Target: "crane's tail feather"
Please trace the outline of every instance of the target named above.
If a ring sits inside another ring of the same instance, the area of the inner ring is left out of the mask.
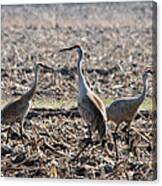
[[[105,121],[102,119],[100,119],[98,123],[97,129],[101,140],[102,138],[103,140],[104,135],[105,137],[106,132],[106,128]]]

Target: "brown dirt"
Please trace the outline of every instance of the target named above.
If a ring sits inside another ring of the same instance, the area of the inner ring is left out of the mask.
[[[78,43],[84,48],[84,62],[83,66],[85,74],[89,80],[94,91],[102,98],[114,98],[134,96],[142,92],[142,74],[145,68],[152,65],[153,61],[152,54],[152,2],[144,3],[119,3],[71,5],[70,4],[64,5],[60,4],[56,5],[8,6],[2,6],[1,59],[1,80],[2,100],[6,101],[11,98],[13,99],[22,94],[29,89],[33,79],[33,70],[36,62],[40,61],[45,63],[54,68],[55,74],[47,73],[41,75],[39,85],[34,99],[75,100],[78,92],[78,87],[75,62],[76,58],[75,52],[61,55],[57,52],[60,48]],[[153,145],[154,113],[146,111],[137,116],[132,126],[147,138],[143,138],[132,130],[130,131],[131,146],[131,150],[129,159],[127,150],[125,124],[121,124],[118,135],[118,146],[120,154],[120,162],[116,164],[113,138],[114,126],[110,121],[107,125],[107,142],[104,151],[100,145],[96,144],[92,147],[88,147],[75,162],[71,160],[83,144],[86,137],[86,128],[78,113],[76,108],[67,109],[65,108],[60,108],[53,110],[34,108],[29,113],[25,123],[25,131],[29,139],[25,139],[25,144],[22,144],[19,133],[19,124],[15,123],[12,128],[12,132],[10,136],[8,144],[6,144],[6,126],[2,126],[1,139],[1,164],[2,176],[31,177],[83,178],[98,179],[119,179],[152,180],[154,176],[155,165],[153,161],[154,143]],[[148,83],[147,98],[152,98],[152,77],[150,77]]]

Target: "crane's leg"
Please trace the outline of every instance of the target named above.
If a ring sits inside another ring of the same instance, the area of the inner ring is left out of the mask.
[[[72,160],[75,161],[86,148],[91,144],[92,146],[93,143],[92,138],[91,125],[89,124],[87,124],[88,129],[89,137],[86,141],[84,145],[78,153]]]
[[[120,124],[117,124],[115,130],[114,142],[115,146],[116,160],[117,162],[119,159],[118,151],[117,144],[117,133],[119,125]]]
[[[74,161],[77,160],[77,159],[84,150],[89,146],[90,142],[88,140],[78,153],[72,160]]]
[[[87,124],[89,137],[90,143],[92,141],[92,137],[91,126],[90,124]]]
[[[11,132],[11,127],[10,125],[7,131],[6,145],[8,142],[9,136]]]
[[[129,169],[130,161],[130,157],[129,159],[131,149],[130,138],[130,126],[131,122],[128,122],[127,125],[127,143],[128,147],[127,152],[128,150],[128,157],[127,155],[126,160],[125,164],[126,162],[126,167],[125,167],[127,174],[129,171],[130,167]],[[128,173],[127,177],[128,181],[129,179],[129,175]]]
[[[23,135],[24,131],[23,124],[24,124],[24,120],[20,121],[20,134],[23,145],[24,143]]]
[[[130,146],[130,126],[131,122],[128,122],[127,127],[127,137],[128,151],[128,156],[129,158],[130,149],[131,151]]]
[[[92,141],[92,131],[91,133],[92,130],[91,125],[86,123],[86,127],[87,129],[86,133],[89,135],[85,137],[82,141],[83,143],[87,143],[87,142],[91,143]]]

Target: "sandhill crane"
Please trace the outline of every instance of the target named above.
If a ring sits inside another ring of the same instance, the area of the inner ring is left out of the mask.
[[[91,136],[91,132],[93,132],[97,130],[100,138],[100,141],[102,141],[104,136],[105,136],[106,131],[106,127],[105,123],[107,120],[106,110],[104,105],[101,99],[91,90],[86,81],[81,68],[82,62],[83,52],[80,46],[78,45],[74,45],[74,46],[67,48],[66,48],[59,50],[61,52],[73,50],[75,49],[76,50],[78,54],[77,67],[77,71],[79,79],[79,93],[77,103],[78,101],[78,109],[81,116],[85,122],[88,126],[90,138],[89,142],[87,143],[74,159],[76,159],[80,154],[92,141]]]
[[[34,95],[38,82],[38,78],[40,71],[42,68],[46,69],[47,72],[52,71],[53,73],[53,69],[47,66],[42,64],[43,63],[37,63],[35,67],[35,76],[33,84],[30,90],[28,91],[19,98],[16,100],[12,102],[7,104],[1,111],[1,123],[4,124],[9,124],[9,127],[7,133],[7,138],[6,142],[8,142],[9,133],[11,130],[12,124],[15,122],[19,122],[20,124],[20,133],[22,141],[23,143],[23,126],[24,120],[30,108],[31,104],[31,100]]]
[[[144,73],[142,77],[143,79],[143,89],[142,93],[138,96],[136,97],[132,97],[128,98],[118,99],[114,101],[108,106],[106,108],[107,115],[108,119],[116,123],[115,134],[115,139],[116,157],[117,161],[118,159],[118,154],[116,142],[116,136],[119,125],[123,122],[127,123],[128,137],[128,145],[129,143],[129,135],[130,125],[133,119],[134,118],[139,107],[142,103],[145,98],[146,92],[146,84],[149,72],[151,74],[153,73],[151,69],[147,69]]]

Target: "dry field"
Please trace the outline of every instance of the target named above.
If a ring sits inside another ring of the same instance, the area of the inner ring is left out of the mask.
[[[84,142],[87,129],[80,117],[76,105],[76,100],[78,92],[78,85],[76,69],[76,52],[59,54],[58,50],[63,47],[67,47],[76,44],[80,44],[84,50],[84,60],[83,67],[85,76],[89,80],[91,87],[103,100],[105,104],[110,104],[113,99],[124,97],[135,96],[141,93],[143,87],[142,80],[142,74],[146,67],[151,67],[153,62],[152,53],[153,44],[152,39],[153,35],[152,30],[152,3],[142,3],[114,3],[92,4],[70,4],[18,6],[2,6],[1,11],[1,99],[2,105],[20,96],[30,88],[34,77],[34,67],[37,62],[41,62],[50,66],[54,69],[54,73],[45,73],[41,75],[38,87],[33,100],[32,106],[24,124],[25,132],[29,136],[29,140],[26,139],[23,145],[20,139],[19,128],[19,124],[15,123],[12,128],[12,132],[8,143],[6,144],[6,126],[1,126],[1,176],[28,177],[84,178],[97,179],[119,179],[142,180],[151,180],[155,178],[155,144],[153,143],[155,139],[155,130],[156,126],[154,121],[155,113],[152,101],[153,90],[152,86],[153,82],[153,78],[149,76],[146,98],[132,124],[144,137],[143,138],[132,130],[130,131],[131,151],[128,158],[128,148],[126,144],[126,132],[124,129],[125,123],[121,124],[118,135],[118,146],[120,158],[119,162],[115,162],[115,155],[113,137],[115,127],[112,122],[107,122],[107,142],[104,150],[97,144],[92,147],[88,147],[80,156],[76,162],[71,160],[77,153]]]

